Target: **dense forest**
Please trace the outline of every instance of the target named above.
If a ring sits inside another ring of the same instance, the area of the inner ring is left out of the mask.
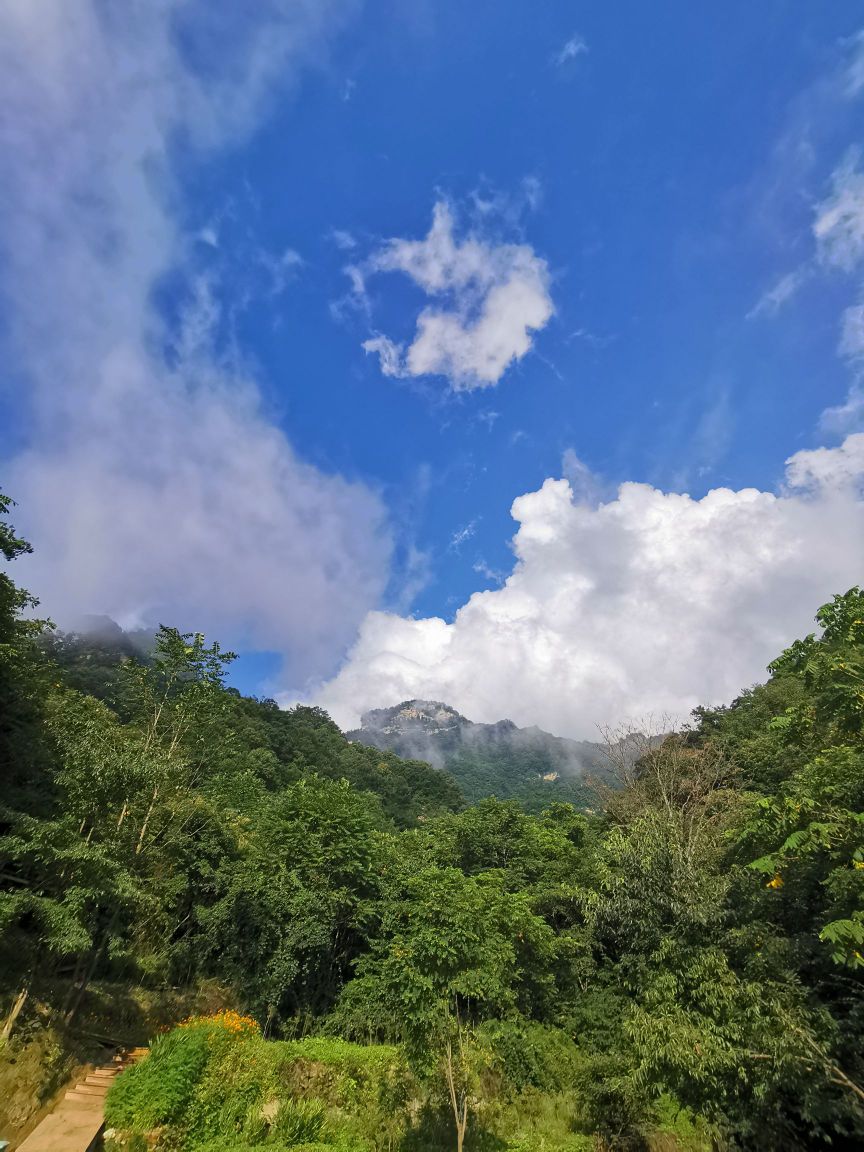
[[[231,655],[199,635],[160,628],[151,650],[53,631],[9,575],[0,573],[0,993],[3,1013],[0,1083],[10,1085],[38,1044],[47,1072],[81,1036],[147,1038],[163,1028],[148,1058],[119,1078],[108,1100],[109,1145],[239,1151],[261,1146],[366,1152],[482,1150],[859,1148],[864,1138],[864,593],[854,588],[818,610],[819,632],[796,642],[771,665],[767,683],[746,690],[729,707],[697,710],[690,726],[659,741],[647,732],[609,749],[610,767],[590,806],[557,803],[536,814],[513,801],[487,798],[468,806],[453,778],[436,768],[347,741],[324,712],[243,697],[222,682]],[[4,498],[0,548],[8,562],[29,548],[10,525]]]

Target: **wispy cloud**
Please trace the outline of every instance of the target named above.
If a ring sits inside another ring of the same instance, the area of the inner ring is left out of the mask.
[[[347,230],[333,228],[329,234],[332,243],[339,249],[345,251],[349,251],[357,247],[357,242],[353,235]]]
[[[853,379],[846,397],[842,404],[830,407],[822,413],[820,423],[824,430],[840,435],[864,427],[864,303],[849,306],[843,313],[841,325],[841,336],[838,349],[839,353],[848,363],[853,374]]]
[[[839,349],[841,355],[856,362],[864,357],[864,304],[857,304],[846,309],[842,318],[842,331]]]
[[[475,535],[480,518],[473,520],[456,530],[451,537],[448,547],[450,551],[458,552],[463,544],[465,543]]]
[[[616,341],[616,335],[601,335],[582,327],[572,331],[567,339],[568,343],[573,340],[578,340],[595,349],[603,349]]]
[[[811,275],[811,270],[805,265],[800,268],[781,277],[770,289],[766,290],[753,307],[747,314],[747,319],[754,319],[765,316],[774,316],[795,296]]]
[[[490,432],[500,417],[500,413],[491,409],[488,409],[477,412],[476,416],[477,423],[483,423]]]
[[[838,354],[849,363],[853,376],[845,401],[825,409],[820,418],[821,430],[842,436],[864,426],[864,306],[861,302],[860,272],[864,264],[864,177],[859,146],[850,147],[831,173],[824,193],[810,198],[813,204],[810,227],[811,255],[767,290],[747,315],[748,319],[772,318],[784,309],[808,282],[829,276],[854,276],[859,302],[845,307],[839,320]],[[783,178],[774,180],[774,188],[793,186],[800,197],[806,173],[812,177],[817,152],[813,144],[813,123],[826,120],[829,109],[835,119],[839,111],[864,96],[864,30],[840,46],[841,62],[801,97],[805,115],[799,110],[777,148],[780,157],[794,157],[796,163],[784,165]]]
[[[299,271],[306,264],[303,258],[295,249],[287,248],[277,255],[260,248],[256,257],[270,279],[271,295],[281,295],[289,284],[295,279]]]
[[[562,475],[567,481],[573,494],[573,498],[576,503],[589,506],[596,506],[600,502],[604,495],[606,487],[600,477],[581,459],[573,448],[568,447],[562,454],[561,469]]]
[[[506,581],[506,573],[492,568],[483,558],[478,558],[472,566],[472,570],[479,575],[500,587]]]
[[[532,346],[534,333],[545,327],[553,313],[548,265],[526,244],[495,243],[471,232],[462,241],[456,238],[453,210],[446,201],[436,203],[431,229],[423,240],[392,239],[371,255],[362,267],[346,269],[353,280],[356,293],[366,299],[366,281],[369,276],[385,273],[400,273],[409,277],[432,301],[418,314],[414,339],[408,346],[380,333],[363,343],[365,351],[379,354],[383,374],[397,377],[444,376],[455,391],[468,390],[496,385],[510,365],[525,356]]]
[[[849,42],[849,59],[843,74],[843,84],[845,95],[849,98],[855,98],[864,91],[864,31],[859,31]]]
[[[573,34],[553,56],[554,63],[559,67],[589,52],[588,44],[582,36],[578,34]]]
[[[822,266],[858,276],[864,261],[864,173],[859,168],[860,152],[852,148],[832,174],[832,191],[817,207],[813,231],[817,246],[817,259]],[[853,373],[853,379],[844,403],[827,408],[821,416],[821,427],[840,435],[864,427],[864,304],[858,303],[845,308],[842,317],[838,352],[848,362]]]
[[[832,175],[832,191],[817,207],[813,227],[818,259],[825,265],[847,271],[854,269],[864,258],[864,173],[859,169],[860,151],[855,148],[850,150]]]

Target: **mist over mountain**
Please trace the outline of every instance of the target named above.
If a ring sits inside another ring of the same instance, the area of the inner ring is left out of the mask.
[[[520,728],[507,718],[495,723],[474,723],[444,702],[411,699],[393,707],[368,710],[361,718],[361,728],[347,732],[347,739],[396,753],[401,757],[425,761],[454,775],[468,801],[491,795],[519,799],[530,809],[562,799],[584,804],[589,791],[585,776],[604,774],[609,767],[604,744],[560,738],[535,726]]]

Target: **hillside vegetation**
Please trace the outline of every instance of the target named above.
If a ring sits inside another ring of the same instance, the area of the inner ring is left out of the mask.
[[[729,708],[698,711],[690,728],[620,757],[620,778],[596,813],[559,802],[534,815],[513,801],[485,797],[467,808],[452,777],[425,764],[347,741],[323,712],[242,697],[222,684],[229,655],[203,637],[161,628],[150,657],[78,637],[56,637],[24,617],[33,604],[8,576],[0,574],[0,835],[0,985],[4,1069],[40,1034],[69,1035],[99,997],[106,1009],[148,997],[181,1003],[206,991],[224,1011],[199,1014],[155,1040],[150,1057],[118,1079],[108,1103],[116,1147],[244,1150],[259,1146],[377,1152],[678,1148],[775,1150],[861,1147],[864,1131],[864,594],[855,588],[819,609],[819,632],[793,644],[772,664],[767,684],[746,690]],[[0,548],[10,562],[28,546],[0,519]]]
[[[537,813],[554,802],[569,802],[583,807],[593,796],[590,777],[606,778],[610,763],[605,744],[559,738],[538,728],[520,728],[507,719],[491,724],[474,723],[444,703],[412,699],[392,708],[370,710],[363,715],[360,728],[347,733],[348,739],[407,757],[426,761],[451,773],[469,803],[491,796],[518,800],[525,810]]]

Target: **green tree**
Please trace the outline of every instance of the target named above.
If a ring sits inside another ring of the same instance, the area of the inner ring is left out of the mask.
[[[217,898],[209,908],[199,910],[200,952],[217,972],[243,990],[243,998],[270,1030],[295,1016],[307,1023],[331,1008],[361,950],[378,891],[384,822],[377,802],[343,782],[334,782],[311,776],[268,798],[247,815],[238,815],[232,824],[237,847],[233,860],[215,879]]]
[[[379,933],[358,965],[358,977],[348,989],[342,1011],[349,1016],[361,1009],[380,1029],[395,1024],[414,1066],[423,1075],[441,1077],[454,1121],[457,1151],[461,1152],[471,1112],[479,1106],[478,1088],[480,1071],[489,1062],[477,1030],[481,1021],[529,1011],[539,983],[551,986],[551,978],[543,972],[552,955],[552,933],[543,920],[533,914],[527,896],[507,891],[499,874],[489,872],[473,878],[454,868],[425,868],[405,879],[385,908]]]

